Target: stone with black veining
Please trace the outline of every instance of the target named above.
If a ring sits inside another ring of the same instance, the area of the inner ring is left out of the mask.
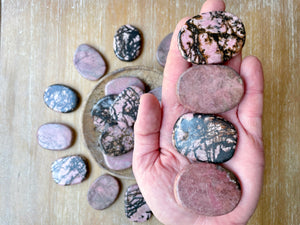
[[[106,84],[105,87],[105,95],[117,94],[117,95],[119,94],[125,89],[131,86],[135,86],[138,87],[144,91],[145,91],[145,86],[144,84],[139,78],[131,76],[126,76],[128,77],[121,77],[113,79]]]
[[[144,222],[148,220],[152,216],[152,212],[147,204],[144,199],[137,184],[133,184],[127,188],[127,190],[125,194],[125,198],[124,202],[125,206],[125,213],[127,217],[130,221],[137,222]]]
[[[170,33],[165,37],[164,38],[160,43],[157,49],[156,56],[156,58],[159,64],[164,67],[166,63],[167,56],[170,48],[170,45],[173,34],[173,33],[174,32]]]
[[[107,95],[102,98],[98,100],[98,102],[94,105],[91,111],[91,114],[93,118],[94,125],[95,125],[97,130],[101,132],[102,131],[104,130],[106,126],[110,126],[118,124],[117,123],[112,117],[110,113],[110,108],[117,96],[118,95]]]
[[[123,128],[121,129],[118,125],[115,125],[111,126],[107,126],[100,136],[98,141],[100,149],[103,153],[109,156],[119,156],[124,154],[132,150],[133,150],[134,144],[134,135],[133,130],[131,127]]]
[[[84,158],[78,155],[72,155],[74,156],[69,156],[58,159],[52,163],[51,169],[52,173],[52,176],[55,182],[60,185],[71,185],[81,183],[85,178],[87,174],[87,166],[86,162]]]
[[[65,85],[59,84],[56,84],[49,86],[45,91],[43,96],[45,104],[51,109],[57,112],[66,113],[74,111],[78,106],[79,104],[79,97],[76,91],[69,87]]]
[[[132,165],[133,150],[119,156],[111,156],[104,154],[103,155],[104,160],[107,167],[113,170],[117,170],[117,171],[126,169],[131,167]]]
[[[194,112],[218,114],[230,110],[239,104],[244,93],[244,85],[242,79],[238,73],[230,67],[221,65],[198,65],[190,68],[183,73],[178,80],[177,85],[177,96],[180,103],[185,107]]]
[[[215,11],[211,12],[206,12],[189,19],[182,27],[178,35],[178,47],[183,57],[189,62],[196,64],[214,64],[221,63],[230,59],[239,53],[244,45],[246,37],[245,28],[241,20],[236,16],[228,12],[220,11]]]
[[[72,129],[68,126],[63,124],[57,123],[48,123],[41,126],[40,126],[37,132],[37,137],[39,145],[44,148],[50,150],[63,150],[68,148],[72,145],[73,139],[73,133]]]
[[[228,213],[235,209],[239,202],[241,197],[241,191],[240,184],[236,176],[230,171],[218,165],[209,163],[193,163],[195,164],[190,164],[181,170],[176,177],[174,184],[174,193],[177,203],[187,209],[199,215],[206,216],[220,216]]]
[[[134,86],[130,86],[121,92],[115,100],[110,109],[110,113],[111,113],[113,119],[117,121],[119,126],[122,128],[126,128],[131,126],[135,123],[137,115],[139,105],[140,101],[140,97],[143,93],[143,91],[139,88]]]
[[[75,67],[82,76],[83,77],[89,80],[97,80],[105,74],[106,70],[106,64],[103,58],[99,52],[94,48],[86,44],[82,44],[80,45],[79,45],[75,52],[73,62],[75,66]]]
[[[179,118],[176,122],[173,129],[173,144],[177,151],[192,161],[200,161],[216,163],[222,163],[229,160],[233,155],[235,151],[237,142],[237,132],[233,124],[221,117],[209,114],[190,113],[186,113]]]
[[[113,44],[113,49],[115,54],[120,60],[125,61],[132,61],[136,59],[140,54],[142,46],[142,36],[140,30],[135,27],[131,25],[127,24],[120,27],[117,31],[114,37]]]

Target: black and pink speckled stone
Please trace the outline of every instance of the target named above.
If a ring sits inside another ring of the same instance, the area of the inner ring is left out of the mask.
[[[189,62],[196,64],[214,64],[221,63],[230,59],[239,53],[244,45],[246,37],[245,28],[241,20],[236,16],[228,12],[219,11],[202,13],[188,20],[181,29],[178,35],[178,47],[183,57]]]
[[[109,156],[119,156],[124,154],[132,150],[133,150],[134,144],[134,133],[132,128],[131,127],[123,128],[121,129],[118,125],[114,125],[112,126],[108,126],[102,133],[99,138],[99,144],[101,151],[105,154]]]
[[[178,204],[190,210],[199,215],[206,216],[220,216],[231,212],[239,203],[241,196],[241,191],[239,182],[236,176],[230,171],[225,169],[221,166],[209,163],[194,163],[187,166],[180,171],[177,176],[174,183],[174,190],[175,198]]]
[[[173,35],[173,31],[172,33],[170,33],[165,37],[164,38],[160,43],[157,49],[156,56],[156,58],[159,64],[164,67],[166,63],[166,61],[170,47],[171,40]]]
[[[124,202],[125,206],[125,213],[129,220],[135,222],[144,222],[150,218],[152,216],[152,212],[147,204],[144,199],[141,193],[137,184],[135,184],[128,187],[126,192],[125,194],[125,198]]]
[[[120,60],[125,61],[132,61],[136,59],[140,54],[142,46],[142,36],[140,30],[135,27],[131,25],[127,24],[120,27],[117,31],[114,37],[113,44],[113,48],[116,55]]]
[[[55,182],[60,185],[71,185],[81,183],[85,178],[87,174],[87,167],[86,162],[84,158],[78,155],[72,155],[74,156],[69,156],[58,159],[52,163],[51,169],[52,173],[52,176]]]
[[[144,84],[139,78],[131,76],[126,76],[128,77],[122,77],[116,78],[108,82],[105,86],[105,95],[117,94],[117,95],[119,94],[125,89],[131,86],[134,86],[138,87],[144,91],[145,91],[145,86]]]
[[[177,151],[191,160],[196,161],[202,161],[216,163],[222,163],[229,160],[233,155],[235,151],[237,142],[237,132],[233,124],[221,117],[215,115],[194,113],[186,113],[180,117],[174,125],[173,134],[173,144]]]
[[[113,204],[118,196],[119,195],[120,187],[118,180],[114,177],[108,174],[104,174],[96,179],[89,188],[87,198],[89,203],[94,209],[101,210],[107,208]]]

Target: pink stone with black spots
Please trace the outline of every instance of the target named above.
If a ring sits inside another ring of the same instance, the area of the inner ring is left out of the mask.
[[[214,64],[221,63],[230,59],[239,53],[244,45],[246,37],[245,28],[241,20],[236,16],[228,12],[219,11],[202,13],[188,20],[181,29],[178,35],[178,47],[183,57],[189,62],[196,64]]]
[[[221,117],[215,115],[209,114],[190,113],[186,113],[179,118],[174,125],[172,139],[173,137],[173,144],[177,151],[192,161],[201,161],[215,163],[222,163],[229,160],[233,155],[235,151],[237,142],[237,132],[233,124]]]
[[[143,82],[138,78],[137,77],[133,77],[127,76],[129,77],[122,77],[116,78],[108,82],[105,86],[105,95],[117,94],[117,95],[119,94],[125,89],[131,86],[135,86],[140,88],[141,90],[145,91],[145,86]]]
[[[174,187],[174,192],[177,203],[199,215],[206,216],[220,216],[228,213],[235,209],[239,202],[241,197],[241,191],[239,182],[236,176],[230,171],[218,165],[207,163],[195,163],[187,166],[181,171],[178,174],[175,180]]]
[[[74,62],[75,67],[82,76],[83,77],[89,80],[97,80],[105,74],[106,70],[106,64],[103,58],[99,52],[94,48],[86,44],[81,44],[76,50],[74,56],[73,62]]]
[[[152,212],[147,204],[144,199],[137,184],[133,184],[127,188],[127,190],[125,194],[125,198],[124,202],[125,206],[125,213],[127,217],[130,221],[137,222],[144,222],[151,218],[152,214]]]
[[[104,154],[103,155],[104,160],[107,167],[113,170],[117,170],[117,171],[126,169],[131,167],[132,165],[133,150],[119,156],[111,156]]]
[[[131,127],[123,128],[121,129],[118,125],[114,125],[112,126],[108,126],[102,133],[99,138],[99,146],[102,152],[107,155],[110,156],[119,156],[124,154],[132,150],[133,150],[134,144],[134,133],[132,128]]]
[[[119,181],[114,177],[108,174],[104,174],[96,179],[89,188],[87,198],[89,203],[93,208],[98,210],[102,210],[109,207],[110,206],[114,203],[119,194],[120,188]]]
[[[87,167],[86,162],[84,158],[78,155],[72,155],[74,156],[69,156],[58,159],[52,163],[51,169],[52,173],[52,176],[55,182],[60,185],[71,185],[81,183],[85,178],[87,174]]]
[[[243,81],[239,74],[229,67],[221,65],[198,65],[190,68],[183,73],[178,80],[177,85],[177,96],[180,103],[185,107],[194,112],[218,114],[230,110],[239,104],[244,93],[244,86]]]

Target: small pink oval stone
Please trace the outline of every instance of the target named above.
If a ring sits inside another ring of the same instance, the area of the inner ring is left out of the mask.
[[[197,65],[199,66],[194,66],[185,71],[180,77],[177,84],[177,94],[179,102],[185,107],[194,112],[205,113],[221,113],[230,110],[239,104],[244,93],[244,87],[243,82],[239,74],[229,67],[221,65]]]
[[[200,215],[207,216],[218,216],[226,214],[232,211],[236,207],[240,200],[241,196],[241,192],[239,182],[233,173],[216,164],[204,163],[196,163],[194,164],[190,164],[180,171],[175,180],[174,187],[174,192],[177,203],[190,210]]]
[[[105,86],[105,95],[119,94],[125,89],[131,86],[135,86],[140,88],[141,90],[145,91],[145,86],[144,84],[139,78],[135,77],[119,77],[108,82]]]
[[[44,148],[50,150],[63,150],[68,148],[72,145],[73,139],[73,132],[71,128],[66,125],[57,123],[48,123],[39,127],[38,131],[37,132],[37,137],[39,145]]]
[[[111,156],[104,154],[103,155],[105,162],[108,168],[109,168],[113,170],[123,170],[131,167],[132,165],[132,161],[133,151],[131,151],[129,152],[119,156]]]

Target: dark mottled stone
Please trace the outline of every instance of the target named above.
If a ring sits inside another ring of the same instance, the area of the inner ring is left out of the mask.
[[[187,166],[181,171],[180,171],[175,180],[174,185],[174,192],[177,203],[182,206],[202,216],[220,216],[231,212],[239,203],[241,196],[241,191],[239,182],[236,176],[230,171],[218,165],[207,163],[195,163]]]
[[[124,25],[118,29],[114,37],[113,46],[114,51],[116,55],[120,60],[125,61],[132,61],[137,58],[140,54],[142,45],[142,36],[140,31],[135,27],[131,25],[127,24],[128,25]]]
[[[110,126],[118,124],[117,123],[112,117],[110,113],[110,108],[117,96],[118,95],[106,95],[97,102],[93,107],[91,111],[91,114],[93,118],[93,120],[97,130],[101,132],[102,131],[104,130],[106,126]]]
[[[112,205],[115,201],[118,195],[119,195],[120,187],[118,180],[114,177],[108,174],[104,174],[96,179],[89,188],[87,197],[88,199],[89,204],[95,209],[100,210],[107,208]]]
[[[74,156],[69,156],[58,159],[52,163],[51,169],[52,173],[52,176],[55,182],[60,185],[71,185],[75,184],[80,183],[84,180],[87,174],[87,166],[84,158],[80,156],[76,155],[72,155]]]
[[[81,44],[76,50],[74,56],[73,62],[74,62],[75,67],[81,75],[85,78],[89,80],[97,80],[105,74],[106,68],[106,64],[103,58],[97,50],[90,46],[86,44]]]
[[[45,91],[44,94],[44,101],[47,106],[51,109],[58,112],[65,113],[71,112],[75,110],[77,107],[79,103],[79,98],[77,92],[71,88],[67,86],[59,84],[49,86]]]
[[[119,156],[133,150],[134,144],[134,136],[133,129],[130,127],[125,128],[121,129],[118,125],[112,125],[114,126],[109,126],[104,130],[99,138],[99,146],[103,153],[109,156]]]
[[[108,82],[105,86],[105,95],[115,94],[119,94],[125,89],[131,86],[133,86],[138,87],[144,91],[145,90],[145,86],[143,82],[138,78],[137,77],[133,77],[127,76],[129,77],[122,77],[116,78]]]
[[[244,87],[243,82],[239,74],[229,67],[221,65],[198,65],[190,68],[183,73],[178,80],[177,85],[177,96],[180,103],[185,107],[194,112],[218,114],[230,110],[239,104],[244,93]]]
[[[141,193],[137,184],[135,184],[128,187],[126,192],[125,194],[125,198],[124,202],[125,206],[125,213],[129,220],[135,222],[143,222],[147,220],[152,216],[152,212],[147,204],[144,199]]]
[[[140,97],[143,93],[143,92],[140,88],[133,86],[131,86],[122,91],[115,100],[110,109],[110,112],[114,120],[116,120],[121,128],[125,128],[129,127],[133,125],[136,119],[139,105],[140,101]]]
[[[55,123],[48,123],[41,126],[40,126],[37,132],[37,137],[39,145],[44,148],[50,150],[62,150],[66,149],[70,147],[73,141],[73,133],[72,129],[68,126],[63,124]]]
[[[186,113],[180,117],[177,121],[174,126],[173,133],[173,144],[177,150],[179,152],[184,155],[191,160],[196,161],[202,161],[216,163],[221,163],[226,161],[230,159],[233,155],[236,147],[237,141],[237,132],[234,126],[230,122],[225,120],[225,119],[215,115],[194,113]]]
[[[230,13],[222,11],[216,11],[212,12],[206,12],[189,19],[183,26],[178,35],[178,47],[183,57],[189,62],[197,64],[214,64],[221,63],[230,59],[239,53],[244,45],[246,37],[245,28],[241,20],[236,16]]]
[[[157,49],[156,56],[156,58],[159,64],[164,67],[166,63],[167,56],[170,48],[170,45],[173,34],[173,32],[169,34],[162,40]]]
[[[153,89],[150,91],[148,92],[154,95],[158,100],[161,104],[162,94],[162,87],[160,87],[162,86],[158,87],[154,89]]]

